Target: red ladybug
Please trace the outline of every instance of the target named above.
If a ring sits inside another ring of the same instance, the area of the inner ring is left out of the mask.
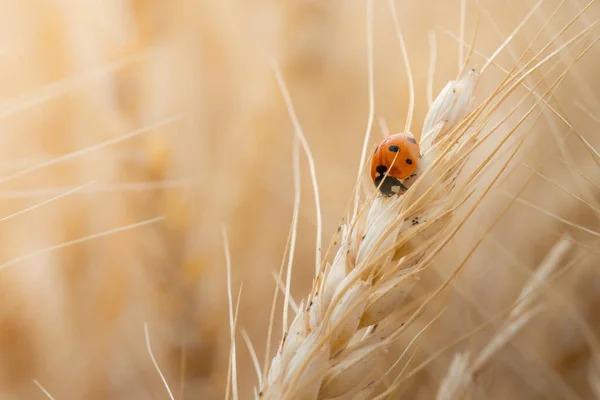
[[[371,173],[372,179],[383,195],[388,196],[399,193],[408,189],[402,184],[402,180],[407,178],[413,174],[417,166],[420,155],[420,149],[419,145],[412,135],[405,133],[396,133],[386,138],[378,145],[372,158]]]

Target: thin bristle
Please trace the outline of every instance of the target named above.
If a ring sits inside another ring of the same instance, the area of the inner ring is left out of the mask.
[[[76,187],[66,191],[51,198],[27,208],[6,216],[0,218],[0,222],[3,222],[23,214],[34,210],[45,205],[53,202],[54,201],[62,198],[82,190],[87,187],[95,183],[97,181],[92,181],[85,184]]]
[[[151,347],[148,327],[148,323],[144,323],[144,327],[145,341],[148,353],[150,357],[154,367],[157,373],[158,373],[170,399],[175,400],[175,399],[165,378],[155,358]]]
[[[435,72],[437,57],[437,41],[435,31],[429,31],[429,45],[430,49],[429,60],[428,76],[427,83],[427,102],[429,109],[432,105],[433,101],[433,89]]]
[[[227,283],[227,288],[229,312],[230,338],[230,352],[227,383],[226,394],[225,398],[228,400],[231,392],[234,400],[238,400],[238,395],[236,361],[236,350],[235,327],[235,316],[233,308],[232,283],[231,260],[231,256],[229,248],[229,243],[225,226],[223,225],[221,228],[222,237],[226,261]]]
[[[466,4],[466,0],[460,0],[460,14],[459,35],[461,39],[463,43],[465,36],[466,14],[467,10]],[[465,64],[465,60],[464,51],[463,47],[459,45],[458,52],[458,70],[461,71]]]
[[[165,220],[162,216],[131,224],[115,228],[62,243],[37,250],[19,257],[14,258],[4,263],[0,264],[0,270],[3,270],[17,264],[35,257],[83,243],[116,234],[122,232],[150,225]]]
[[[411,132],[412,121],[414,113],[415,99],[415,94],[414,81],[404,37],[402,33],[401,26],[398,18],[398,14],[396,7],[395,0],[389,0],[389,4],[396,34],[400,47],[406,71],[408,84],[408,92],[409,96],[406,121],[405,123],[404,132]]]
[[[117,137],[99,143],[49,160],[24,169],[4,177],[0,179],[0,185],[23,176],[30,173],[48,168],[59,163],[79,157],[122,142],[147,133],[159,128],[163,127],[183,119],[183,114],[179,114],[174,116],[168,117],[152,124],[150,124]]]
[[[486,61],[484,65],[481,69],[482,75],[488,67],[494,62],[497,57],[510,43],[522,29],[536,12],[542,4],[544,0],[539,0],[531,9],[529,12],[520,22],[506,38],[503,42]],[[464,41],[461,36],[459,39],[459,43],[463,43]],[[520,60],[515,61],[518,63]],[[462,48],[462,45],[459,46]]]
[[[243,339],[246,345],[251,356],[254,367],[257,375],[258,383],[258,388],[262,387],[262,374],[260,366],[257,355],[251,340],[246,330],[242,329],[241,331]]]
[[[291,283],[293,267],[293,262],[295,253],[297,232],[298,228],[298,219],[299,213],[301,188],[300,187],[299,145],[299,140],[295,138],[293,148],[293,166],[294,198],[294,208],[288,256],[284,297],[283,314],[283,325],[282,332],[286,332],[288,328],[288,307],[290,300]]]
[[[368,111],[367,126],[365,132],[359,165],[359,169],[357,177],[357,185],[361,180],[364,168],[367,162],[367,156],[374,118],[375,112],[374,74],[373,45],[373,0],[366,0],[366,28],[367,58],[368,96]],[[354,200],[354,204],[352,214],[352,221],[356,218],[358,210],[360,194],[356,189]],[[383,119],[384,127],[382,130],[387,137],[387,125]]]
[[[270,271],[272,272],[272,276],[275,282],[283,295],[285,296],[286,292],[287,292],[286,287],[287,287],[285,283],[281,280],[275,271]],[[288,298],[289,301],[289,305],[296,314],[298,311],[298,307],[297,303],[291,295]]]
[[[313,190],[316,212],[316,244],[315,255],[316,259],[315,266],[315,275],[318,273],[321,263],[322,229],[322,217],[319,192],[316,174],[316,169],[312,153],[309,146],[295,111],[290,94],[285,83],[285,81],[277,63],[273,61],[272,66],[278,85],[280,89],[293,124],[295,133],[300,142],[307,157]]]
[[[49,400],[55,400],[53,396],[36,380],[34,378],[33,382],[44,394]]]
[[[275,312],[278,294],[279,291],[277,287],[274,290],[271,306],[267,336],[264,359],[264,366],[262,378],[262,382],[266,381],[267,376],[270,365],[270,347],[274,324]],[[299,200],[294,202],[294,205],[292,222],[289,229],[286,243],[284,253],[282,257],[278,274],[278,281],[282,281],[282,276],[284,269],[286,259],[291,246],[292,236],[297,228],[296,221],[300,203]],[[294,171],[294,175],[299,174],[299,169]],[[297,141],[295,141],[295,148],[297,148]]]

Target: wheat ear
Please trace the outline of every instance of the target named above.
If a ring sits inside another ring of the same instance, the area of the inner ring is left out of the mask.
[[[432,103],[419,136],[422,154],[414,175],[402,182],[409,190],[401,196],[383,197],[376,192],[351,213],[347,224],[341,225],[339,247],[331,263],[322,263],[309,296],[301,303],[291,325],[285,330],[275,356],[265,370],[267,376],[261,383],[257,397],[267,399],[325,399],[354,394],[359,398],[372,395],[376,381],[363,382],[380,360],[385,351],[423,311],[439,293],[450,285],[485,236],[481,238],[440,287],[428,296],[408,319],[395,313],[419,281],[420,275],[451,240],[509,167],[518,152],[525,144],[529,131],[525,131],[507,150],[507,142],[522,130],[524,121],[533,116],[534,124],[541,115],[539,107],[544,104],[561,82],[572,64],[541,94],[533,93],[549,75],[551,68],[499,122],[490,128],[488,122],[508,97],[523,85],[525,79],[545,65],[559,58],[565,49],[589,37],[596,24],[591,25],[542,58],[545,47],[531,58],[522,68],[516,69],[520,59],[491,94],[475,108],[474,91],[480,78],[477,72],[463,68],[457,79],[449,82]],[[503,334],[490,343],[490,352],[482,351],[472,364],[469,355],[459,355],[449,373],[449,382],[460,382],[452,387],[466,388],[473,379],[464,372],[479,369],[486,360],[485,354],[491,354],[512,336]],[[457,179],[472,153],[491,135],[499,136],[500,142],[460,185]],[[502,148],[508,154],[490,183],[480,185],[482,174]],[[508,330],[514,332],[534,315],[520,307],[509,318]],[[522,108],[525,101],[534,98],[534,103],[517,123],[506,126],[509,117]],[[398,385],[394,384],[388,390],[374,398],[380,399],[391,394]],[[591,44],[574,59],[574,64],[590,49]],[[459,215],[455,212],[462,206],[467,210]],[[447,383],[442,391],[447,394],[451,391]],[[486,232],[501,218],[501,212]],[[500,51],[488,59],[488,66]],[[400,42],[404,51],[403,41],[399,33]],[[474,49],[472,44],[467,59]]]
[[[317,277],[312,293],[300,309],[283,338],[260,393],[261,398],[329,398],[343,395],[372,367],[384,350],[397,336],[401,322],[393,319],[385,326],[374,328],[398,307],[418,282],[420,273],[427,265],[419,263],[447,226],[457,205],[464,201],[463,192],[453,190],[456,177],[467,159],[459,157],[475,143],[473,139],[451,141],[445,137],[468,114],[472,91],[479,75],[470,71],[463,76],[447,85],[435,101],[425,129],[421,146],[423,153],[414,176],[403,183],[412,189],[404,196],[387,198],[378,196],[365,204],[354,220],[341,227],[340,247],[331,264],[326,264]],[[448,162],[461,158],[459,163]]]
[[[476,390],[476,376],[497,352],[508,342],[535,316],[545,308],[541,305],[533,306],[540,289],[548,280],[551,274],[561,265],[566,254],[572,247],[572,242],[566,237],[557,242],[536,271],[524,286],[513,308],[502,326],[491,339],[485,347],[475,355],[467,353],[456,353],[450,366],[448,373],[441,383],[437,395],[437,400],[456,400],[467,398]]]

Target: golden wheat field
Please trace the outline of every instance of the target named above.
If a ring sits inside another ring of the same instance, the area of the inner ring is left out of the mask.
[[[329,0],[194,1],[190,0],[23,0],[1,2],[0,54],[0,399],[482,399],[600,399],[600,32],[600,3],[592,0]],[[410,132],[420,144],[421,157],[401,194],[381,197],[369,174],[372,152],[380,141],[395,132]]]

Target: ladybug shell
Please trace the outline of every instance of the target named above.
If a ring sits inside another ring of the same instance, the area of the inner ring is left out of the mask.
[[[405,189],[400,180],[408,178],[415,171],[420,154],[420,149],[418,144],[415,139],[411,135],[404,133],[396,133],[383,140],[377,147],[373,156],[371,168],[371,176],[376,186],[380,186],[380,189],[383,194],[390,195],[398,192],[392,190],[392,187],[398,186]],[[385,183],[380,184],[387,172],[387,177]]]

